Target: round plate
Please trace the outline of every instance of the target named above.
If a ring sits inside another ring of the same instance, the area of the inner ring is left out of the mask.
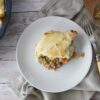
[[[35,87],[43,91],[56,93],[54,92],[60,92],[71,89],[72,88],[81,82],[88,72],[91,64],[92,58],[92,50],[91,45],[86,34],[85,33],[82,28],[72,21],[65,18],[53,16],[49,17],[45,17],[38,20],[32,23],[23,33],[19,40],[17,47],[17,61],[22,74],[29,83]],[[83,58],[79,58],[70,60],[67,64],[64,65],[60,68],[55,71],[56,70],[49,70],[45,68],[37,62],[36,61],[34,55],[35,48],[38,42],[42,36],[44,32],[46,32],[50,30],[62,31],[64,32],[71,29],[75,30],[78,32],[78,36],[75,41],[76,48],[76,52],[79,53],[85,52],[85,56]]]

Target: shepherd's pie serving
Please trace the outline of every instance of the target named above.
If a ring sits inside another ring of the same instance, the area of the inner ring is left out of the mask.
[[[44,34],[43,36],[37,45],[35,51],[35,56],[38,62],[44,66],[45,67],[49,69],[56,69],[60,67],[61,65],[65,64],[69,61],[70,61],[73,56],[75,52],[74,38],[75,39],[77,35],[77,32],[73,30],[70,30],[66,32],[54,31],[49,31],[45,33]]]

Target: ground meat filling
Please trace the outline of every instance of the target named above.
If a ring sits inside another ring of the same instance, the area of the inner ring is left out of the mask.
[[[58,58],[56,58],[52,60],[50,59],[46,56],[41,55],[38,59],[39,63],[43,65],[45,65],[43,66],[49,69],[56,69],[60,67],[63,63],[62,64],[62,59]]]

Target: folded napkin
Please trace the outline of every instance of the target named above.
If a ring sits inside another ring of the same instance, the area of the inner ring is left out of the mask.
[[[82,0],[69,0],[71,1],[67,0],[49,0],[47,4],[41,9],[41,12],[45,14],[47,16],[52,16],[50,15],[59,16],[70,18],[70,19],[74,17],[74,15],[76,15],[81,9],[83,5],[83,4]]]
[[[17,97],[21,100],[89,100],[94,93],[96,91],[100,91],[100,78],[98,74],[97,67],[95,61],[95,59],[93,59],[93,62],[91,68],[89,72],[83,81],[78,85],[72,89],[71,90],[60,93],[52,93],[44,92],[39,90],[34,87],[33,87],[21,76],[17,79],[14,80],[11,84],[11,88],[13,93],[15,93]],[[79,23],[81,19],[82,14],[85,14],[85,10],[81,11],[83,4],[82,0],[49,0],[46,5],[42,8],[40,12],[38,12],[38,18],[45,16],[50,16],[52,15],[65,17],[71,19],[73,18],[75,22],[76,21],[79,25]],[[74,19],[74,18],[77,13],[77,18]],[[96,34],[99,35],[96,37],[100,37],[100,35]],[[79,13],[80,11],[82,12],[80,13]],[[99,42],[100,44],[100,41]]]
[[[19,100],[90,100],[91,96],[95,93],[93,92],[84,91],[74,90],[70,90],[65,92],[59,93],[52,93],[44,92],[39,90],[34,87],[33,87],[21,76],[19,77],[17,78],[19,79],[15,79],[11,85],[12,92],[15,93],[18,99]]]

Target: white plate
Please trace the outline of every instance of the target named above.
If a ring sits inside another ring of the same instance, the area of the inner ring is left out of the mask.
[[[88,72],[91,64],[92,58],[92,50],[91,45],[86,34],[85,33],[82,28],[75,23],[70,20],[60,17],[53,16],[49,17],[45,17],[38,20],[32,23],[23,33],[19,40],[17,47],[17,61],[22,74],[29,83],[35,87],[43,91],[52,92],[60,92],[71,89],[72,88],[81,82]],[[49,70],[43,67],[43,66],[36,62],[34,55],[34,52],[36,45],[42,36],[44,32],[51,30],[64,31],[62,32],[69,30],[69,29],[73,29],[77,31],[78,32],[78,36],[75,42],[76,44],[76,52],[81,53],[81,52],[85,52],[85,57],[83,58],[74,59],[72,60],[55,71],[53,70]]]

